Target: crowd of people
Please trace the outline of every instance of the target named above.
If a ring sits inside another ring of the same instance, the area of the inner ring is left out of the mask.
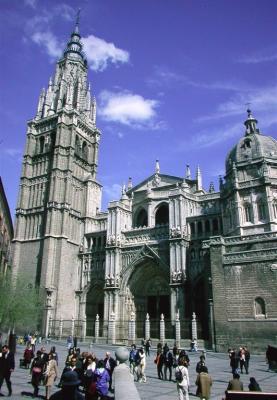
[[[116,360],[111,356],[110,352],[106,352],[104,357],[100,359],[92,352],[81,352],[79,348],[73,345],[78,343],[69,336],[67,342],[68,352],[64,366],[59,365],[59,358],[55,346],[52,346],[48,353],[43,345],[39,350],[35,349],[36,343],[27,340],[23,356],[20,362],[20,366],[30,371],[30,382],[33,387],[33,397],[38,397],[40,388],[44,386],[46,400],[52,400],[68,398],[69,392],[73,393],[76,399],[96,400],[101,399],[106,399],[109,391],[113,392],[112,382],[114,369],[117,364]],[[189,369],[191,368],[189,354],[184,350],[179,350],[175,344],[171,350],[167,344],[158,343],[154,360],[157,370],[157,378],[161,380],[167,380],[176,382],[179,400],[188,400],[190,386]],[[237,350],[233,349],[228,350],[231,371],[234,378],[229,381],[226,391],[243,391],[244,387],[240,379],[239,372],[249,374],[250,351],[245,347],[241,347]],[[150,355],[151,339],[142,341],[141,346],[132,345],[129,354],[129,361],[130,371],[136,382],[146,383],[146,359]],[[206,363],[206,353],[202,352],[196,365],[196,394],[199,398],[208,400],[211,395],[212,379]],[[0,355],[0,395],[2,397],[1,388],[5,380],[10,397],[12,393],[11,374],[15,367],[14,356],[7,345],[3,345]],[[249,391],[262,391],[255,378],[251,377],[248,387]],[[61,390],[50,396],[55,383]],[[59,367],[62,373],[58,372]]]

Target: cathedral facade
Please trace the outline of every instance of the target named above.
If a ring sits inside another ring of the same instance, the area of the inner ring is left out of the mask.
[[[226,158],[226,175],[220,181],[219,192],[211,184],[208,191],[203,188],[200,168],[193,179],[188,165],[184,178],[162,174],[158,160],[152,175],[134,187],[130,178],[119,200],[110,202],[107,211],[101,212],[101,185],[97,180],[98,148],[101,134],[96,125],[96,101],[91,96],[87,75],[87,65],[77,24],[68,42],[62,58],[57,63],[55,75],[40,96],[36,115],[28,124],[26,148],[24,156],[13,245],[13,266],[15,274],[29,274],[32,284],[40,285],[45,297],[45,307],[41,329],[44,334],[63,336],[71,333],[84,337],[94,337],[96,329],[102,341],[109,341],[111,324],[113,328],[112,343],[127,342],[130,334],[130,322],[135,321],[135,338],[145,337],[145,320],[150,321],[149,336],[160,339],[160,322],[163,318],[166,339],[174,339],[176,319],[180,322],[181,338],[191,338],[191,316],[195,312],[197,320],[197,335],[207,346],[216,350],[225,350],[229,345],[247,344],[260,349],[269,343],[276,344],[277,302],[277,141],[271,137],[263,135],[257,127],[257,122],[249,109],[242,137]]]

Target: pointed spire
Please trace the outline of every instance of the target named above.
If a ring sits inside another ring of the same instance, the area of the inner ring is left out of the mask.
[[[125,201],[123,200],[129,200],[127,195],[126,192],[126,186],[124,183],[122,187],[122,191],[121,200]]]
[[[132,178],[130,177],[129,176],[128,181],[127,190],[130,190],[133,186],[132,182]]]
[[[212,182],[210,182],[209,190],[209,194],[210,193],[216,192],[215,191],[214,183]]]
[[[43,88],[40,95],[38,105],[36,119],[39,119],[43,117],[43,111],[45,99],[45,95],[46,93],[44,88]]]
[[[259,122],[253,117],[251,110],[249,108],[247,109],[248,117],[244,123],[245,127],[246,125],[246,130],[245,135],[258,134],[259,134],[259,129],[256,128],[256,124]]]
[[[186,167],[186,176],[185,174],[186,179],[191,179],[191,173],[189,164],[187,164]]]
[[[96,106],[97,108],[96,99],[94,95],[93,97],[91,107],[91,119],[94,125],[96,124]]]
[[[85,64],[86,66],[87,62],[83,51],[83,45],[81,41],[80,42],[81,37],[79,31],[79,30],[80,8],[77,13],[75,26],[70,38],[68,42],[67,41],[67,46],[65,50],[64,51],[64,56],[65,58],[69,57],[74,59],[75,60],[82,60]]]
[[[74,33],[80,34],[79,33],[79,29],[80,15],[81,9],[79,8],[76,15],[76,19]]]
[[[197,186],[197,190],[202,190],[202,176],[199,165],[197,167],[196,176]]]
[[[159,160],[156,160],[155,169],[155,173],[158,174],[160,173],[160,167]]]

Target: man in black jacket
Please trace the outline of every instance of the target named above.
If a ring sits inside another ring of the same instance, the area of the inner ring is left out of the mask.
[[[5,379],[9,394],[7,395],[11,396],[12,394],[12,387],[10,379],[11,375],[11,374],[14,370],[15,366],[15,363],[14,354],[9,351],[9,347],[5,344],[2,348],[2,353],[0,353],[0,390],[1,392],[1,388],[4,381]],[[0,391],[0,396],[5,396],[1,393]]]

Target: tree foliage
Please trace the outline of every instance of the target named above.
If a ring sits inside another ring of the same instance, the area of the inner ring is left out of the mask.
[[[10,329],[14,330],[18,333],[23,333],[27,331],[34,331],[38,328],[42,314],[43,304],[43,299],[39,288],[30,283],[32,281],[27,275],[17,275],[16,281],[9,272],[6,276],[0,277],[0,326],[1,330],[5,330]]]

